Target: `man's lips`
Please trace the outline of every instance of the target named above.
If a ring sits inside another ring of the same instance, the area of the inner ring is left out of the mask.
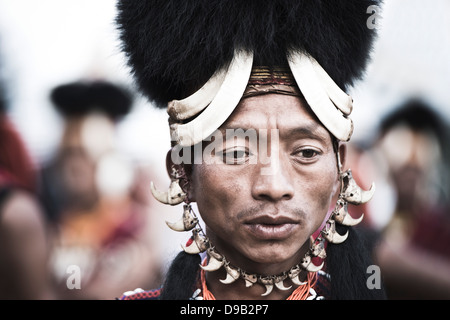
[[[247,231],[255,237],[261,240],[282,240],[288,238],[299,226],[299,221],[287,216],[281,216],[264,215],[246,220],[243,224]]]

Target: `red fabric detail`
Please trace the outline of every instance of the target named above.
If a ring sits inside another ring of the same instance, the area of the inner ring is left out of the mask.
[[[156,289],[154,290],[144,291],[129,295],[124,295],[118,300],[154,300],[159,298],[161,293],[161,289]]]

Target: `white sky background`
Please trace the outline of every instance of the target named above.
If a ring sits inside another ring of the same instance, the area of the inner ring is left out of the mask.
[[[355,140],[364,139],[371,134],[381,117],[390,111],[406,98],[413,96],[421,97],[428,101],[433,107],[442,113],[448,122],[450,117],[450,1],[446,0],[386,0],[383,9],[379,37],[375,47],[372,63],[367,70],[367,75],[363,82],[355,86],[353,93],[355,100],[354,111],[351,116],[355,121]]]
[[[48,98],[51,89],[60,84],[83,79],[104,78],[131,86],[128,70],[120,50],[114,25],[115,9],[115,0],[0,0],[0,43],[6,80],[10,98],[10,115],[23,135],[33,155],[38,163],[43,162],[56,147],[62,127],[61,118],[54,110]],[[146,104],[143,98],[136,104],[134,110],[120,125],[119,137],[122,141],[122,148],[141,160],[146,160],[158,154],[154,149],[160,145],[165,147],[169,146],[169,136],[166,115],[162,112],[156,112]]]
[[[132,82],[120,51],[114,26],[115,0],[0,0],[0,51],[2,55],[3,77],[6,81],[10,104],[9,113],[25,140],[37,164],[43,163],[55,149],[60,137],[62,126],[61,120],[49,102],[48,96],[51,89],[60,84],[86,78],[105,78],[132,86]],[[375,49],[372,63],[363,82],[357,84],[352,92],[355,102],[353,117],[355,124],[354,141],[370,138],[381,117],[408,96],[413,95],[423,96],[445,115],[446,119],[450,119],[450,0],[386,0],[378,40]],[[140,99],[133,111],[120,124],[118,133],[119,147],[131,157],[152,167],[157,181],[169,182],[165,169],[165,154],[170,144],[167,117],[164,111],[155,111],[144,99]],[[165,219],[173,221],[179,212],[179,207],[172,216]],[[162,205],[156,208],[162,210]]]

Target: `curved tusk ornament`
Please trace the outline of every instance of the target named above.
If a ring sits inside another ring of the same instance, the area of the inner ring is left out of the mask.
[[[189,231],[193,229],[197,224],[198,222],[198,218],[193,215],[190,205],[184,205],[183,217],[179,220],[177,222],[171,223],[166,221],[166,223],[170,229],[180,232]]]
[[[181,245],[183,250],[187,253],[190,254],[197,254],[206,251],[208,247],[208,241],[205,237],[201,236],[198,229],[194,229],[192,239],[194,240],[189,244],[191,245],[185,246]]]
[[[330,228],[327,230],[323,230],[322,233],[325,239],[334,244],[339,244],[343,242],[347,239],[348,235],[348,230],[345,235],[340,235],[336,230],[335,221],[333,220],[329,220],[328,223],[330,224]]]
[[[261,278],[260,281],[265,287],[267,291],[260,296],[268,296],[273,290],[273,285],[274,287],[273,281],[274,283],[273,278],[267,277],[265,278]]]
[[[355,226],[359,224],[363,219],[364,218],[364,214],[361,215],[358,219],[354,219],[350,214],[347,214],[344,218],[341,224],[347,226]]]
[[[199,90],[190,96],[182,100],[173,100],[168,103],[168,113],[172,118],[180,120],[185,120],[195,116],[205,109],[211,102],[217,94],[220,88],[223,84],[226,74],[225,70],[221,69],[214,74]]]
[[[312,259],[310,255],[308,253],[302,260],[301,264],[300,265],[303,269],[309,272],[316,272],[320,271],[323,267],[324,266],[324,262],[319,266],[314,265],[314,263],[312,263]]]
[[[299,273],[298,275],[292,278],[291,277],[291,281],[295,284],[299,286],[307,284],[307,282],[301,282],[299,277],[300,275]]]
[[[323,267],[324,266],[324,262],[320,263],[322,264],[318,266],[314,265],[312,262],[306,267],[306,271],[312,272],[316,272],[320,271]]]
[[[156,188],[153,182],[151,182],[150,187],[153,197],[160,202],[164,204],[173,205],[171,206],[177,205],[183,202],[186,196],[186,195],[179,185],[179,180],[177,179],[172,181],[167,192],[162,192],[157,189]]]
[[[228,264],[225,264],[224,267],[227,273],[227,275],[225,279],[219,279],[221,283],[226,284],[230,284],[234,282],[239,278],[240,274],[239,270],[236,269],[232,267]]]
[[[211,272],[215,271],[219,269],[223,266],[225,261],[224,260],[222,256],[212,248],[209,248],[207,252],[209,259],[208,264],[205,266],[200,265],[201,268],[206,271]]]
[[[183,124],[175,123],[170,125],[171,137],[182,147],[192,146],[204,140],[209,136],[228,119],[239,103],[246,88],[250,77],[253,64],[253,52],[249,52],[242,50],[236,50],[232,60],[225,73],[223,80],[221,75],[217,85],[211,85],[216,88],[211,90],[211,94],[207,99],[208,106],[193,120]],[[208,103],[211,98],[211,102]]]
[[[318,257],[325,260],[326,256],[325,243],[325,239],[321,238],[318,242],[314,243],[311,248],[311,255],[314,257]]]
[[[357,205],[366,203],[371,200],[375,192],[375,183],[372,183],[371,188],[366,191],[361,188],[356,182],[353,177],[351,170],[347,170],[346,172],[342,173],[342,177],[344,186],[342,194],[342,198],[348,202],[352,204]]]
[[[301,282],[300,280],[300,276],[301,270],[299,266],[295,266],[288,272],[288,276],[294,284],[298,285],[299,286],[306,284],[308,282]]]
[[[275,278],[274,281],[275,285],[278,289],[284,291],[289,290],[293,287],[292,286],[286,287],[284,285],[284,281],[287,277],[287,275],[283,275],[285,276],[280,276]]]
[[[338,210],[334,211],[333,216],[333,220],[342,225],[349,226],[355,226],[361,222],[363,220],[364,214],[361,215],[358,219],[354,219],[349,213],[348,210],[348,206],[347,202],[340,200],[339,199],[338,204],[342,207]]]
[[[320,121],[336,138],[342,141],[348,141],[353,133],[353,121],[345,115],[351,111],[351,107],[347,105],[351,98],[342,99],[345,93],[341,92],[337,94],[337,85],[330,86],[331,79],[326,79],[328,84],[324,89],[323,85],[324,75],[325,71],[321,68],[315,59],[300,52],[289,51],[288,60],[290,68],[298,86],[303,94],[304,97],[314,113]],[[335,107],[335,102],[339,105],[341,109]],[[330,100],[330,92],[331,97],[334,101]],[[340,110],[344,110],[344,113]]]

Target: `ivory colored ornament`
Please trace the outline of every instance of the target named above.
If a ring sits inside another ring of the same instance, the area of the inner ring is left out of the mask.
[[[172,180],[170,185],[168,191],[164,192],[162,192],[156,189],[153,182],[151,182],[150,186],[152,194],[153,195],[155,199],[164,204],[173,205],[171,206],[177,205],[181,203],[185,200],[186,195],[179,185],[179,179],[174,179],[176,180]]]
[[[300,265],[303,269],[309,272],[316,272],[320,271],[323,267],[324,266],[324,262],[319,266],[314,265],[313,261],[312,263],[312,258],[309,252],[308,252],[302,260],[301,264]]]
[[[299,276],[300,278],[300,276],[302,269],[297,265],[289,270],[288,275],[288,276],[293,283],[299,286],[307,284],[307,282],[301,282]]]
[[[320,237],[315,241],[314,241],[312,246],[311,249],[311,255],[314,257],[318,257],[325,260],[326,256],[325,243],[325,239]]]
[[[343,189],[341,193],[341,197],[348,202],[352,204],[357,205],[366,203],[371,200],[375,192],[375,185],[376,184],[372,183],[371,187],[367,192],[360,187],[358,185],[354,179],[350,169],[341,174],[342,183],[343,185]]]
[[[190,101],[203,101],[198,104],[202,107],[208,105],[194,120],[183,124],[175,123],[170,126],[172,138],[181,146],[185,147],[194,145],[204,140],[222,125],[228,118],[234,110],[240,101],[247,85],[250,76],[253,63],[253,52],[236,50],[233,59],[228,67],[223,82],[219,71],[219,75],[213,76],[212,83],[206,83],[207,89],[203,91],[204,87],[186,99],[179,101],[174,101],[168,105],[168,112],[171,113],[173,108],[177,105],[178,113],[185,114],[192,106]],[[178,120],[186,120],[184,119],[175,119]],[[197,111],[197,108],[193,108]]]
[[[182,248],[186,253],[191,254],[197,254],[203,252],[207,250],[209,246],[209,241],[206,237],[201,234],[201,230],[199,229],[194,229],[191,243],[187,246],[182,246]]]
[[[280,290],[284,291],[289,290],[293,287],[292,286],[286,287],[284,285],[284,281],[288,276],[287,274],[283,274],[285,275],[277,276],[274,279],[274,283],[276,287]]]
[[[191,206],[185,204],[183,208],[183,215],[181,219],[173,223],[167,222],[166,220],[166,223],[170,229],[175,230],[173,231],[183,232],[192,230],[197,224],[199,220],[198,219],[193,213],[191,209]]]
[[[347,202],[343,201],[342,199],[338,200],[337,207],[340,207],[340,209],[333,212],[333,219],[338,223],[342,225],[349,226],[355,226],[361,222],[363,220],[364,214],[361,215],[358,219],[354,219],[349,213],[348,210],[348,206]]]
[[[209,257],[208,264],[205,266],[200,265],[201,268],[206,271],[211,272],[215,271],[219,269],[224,265],[225,261],[222,255],[220,254],[212,248],[208,248],[207,253]]]
[[[258,280],[257,276],[253,274],[249,274],[244,271],[241,271],[241,277],[244,279],[246,287],[250,287],[254,285]]]
[[[353,131],[353,123],[351,119],[347,117],[350,113],[352,109],[352,99],[336,85],[326,72],[313,57],[303,54],[305,53],[290,51],[288,60],[290,68],[295,79],[309,106],[320,121],[336,138],[342,141],[349,141]]]
[[[208,247],[207,252],[209,258],[207,266],[201,266],[202,269],[206,271],[212,272],[224,267],[226,274],[226,279],[220,279],[221,283],[226,284],[230,284],[235,282],[241,277],[245,282],[246,287],[250,287],[258,283],[264,286],[266,290],[261,296],[267,296],[273,291],[274,287],[283,291],[291,289],[292,285],[287,287],[283,282],[288,279],[297,285],[305,285],[306,282],[300,282],[300,275],[302,271],[306,271],[315,270],[311,272],[316,272],[322,268],[324,264],[323,263],[319,266],[315,266],[311,261],[311,257],[308,253],[302,264],[297,265],[290,269],[289,271],[279,275],[271,276],[266,276],[248,273],[241,269],[234,267],[219,253],[218,253],[214,247]]]
[[[267,296],[273,291],[274,281],[273,277],[264,277],[260,279],[259,278],[259,282],[265,286],[266,290],[261,296]]]
[[[220,279],[220,282],[224,284],[230,284],[236,281],[240,276],[240,271],[237,269],[230,266],[229,263],[225,263],[224,265],[225,271],[226,269],[227,274],[226,278],[224,280]]]
[[[250,77],[253,64],[253,52],[242,50],[235,50],[233,58],[229,66],[215,72],[211,78],[197,91],[187,98],[180,100],[173,100],[169,102],[167,112],[175,122],[170,126],[172,138],[182,147],[195,145],[209,136],[222,125],[238,105],[246,88]],[[342,141],[349,141],[353,131],[353,123],[349,117],[353,107],[353,101],[333,80],[314,58],[301,52],[295,51],[289,51],[287,55],[290,69],[297,84],[311,108],[324,126],[337,138]],[[193,120],[186,122],[189,118],[194,118]]]
[[[322,232],[323,237],[328,241],[335,244],[339,244],[343,242],[347,239],[348,235],[348,230],[344,235],[340,235],[336,230],[336,228],[335,221],[331,219],[327,221],[328,228],[325,228]]]

